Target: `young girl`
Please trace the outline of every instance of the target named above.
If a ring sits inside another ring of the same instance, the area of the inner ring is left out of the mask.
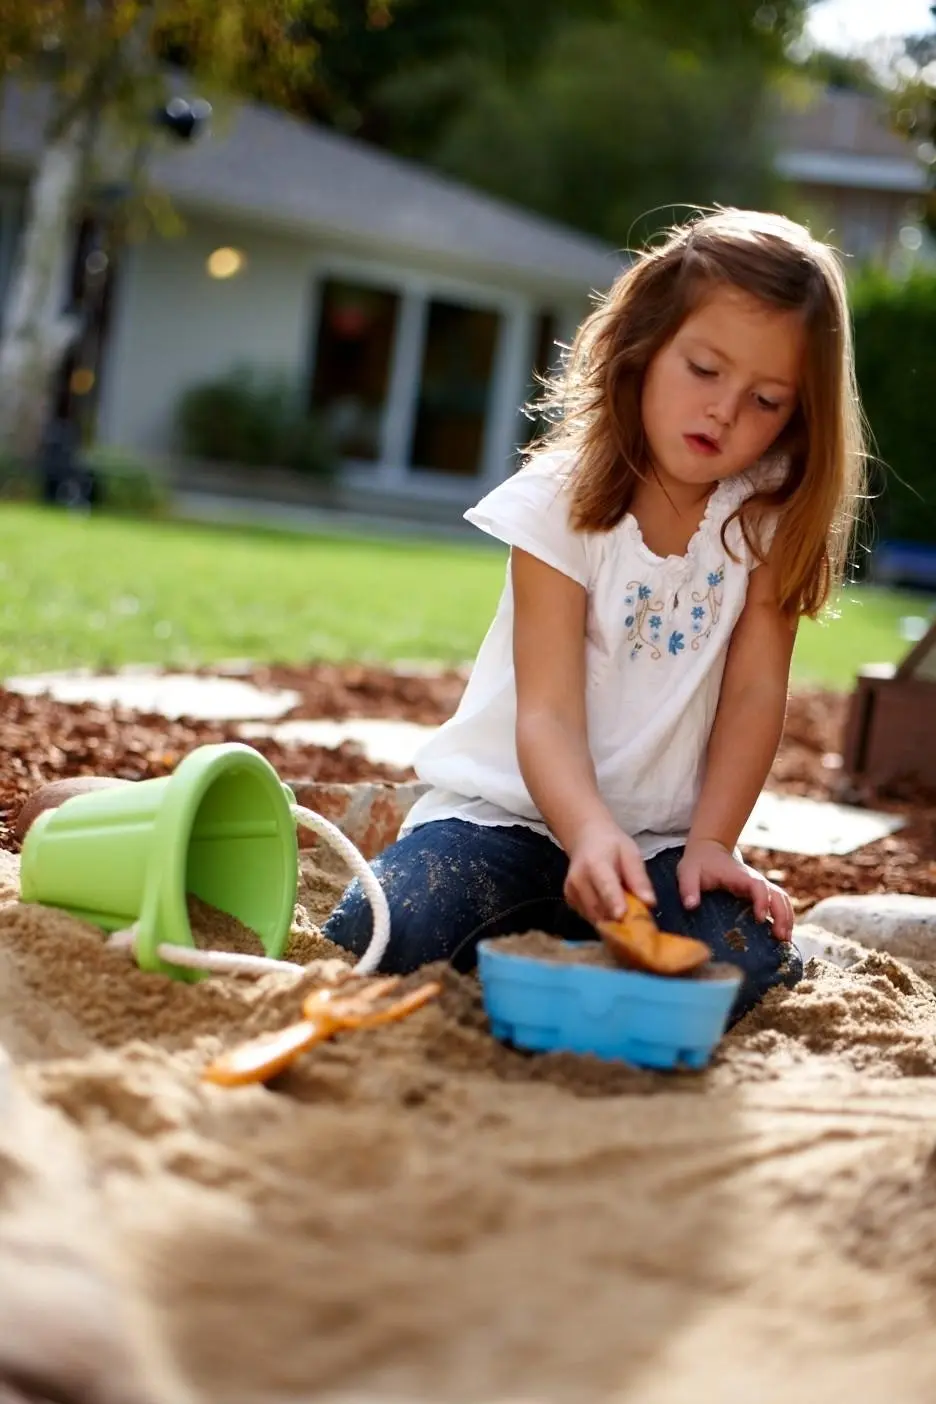
[[[593,922],[621,915],[627,888],[649,903],[663,929],[695,936],[745,972],[735,1019],[778,983],[795,984],[803,965],[791,941],[793,914],[788,896],[745,863],[735,846],[770,770],[781,735],[797,621],[818,613],[842,574],[864,466],[845,282],[832,250],[782,217],[729,210],[696,220],[635,260],[583,324],[551,400],[552,427],[521,469],[466,514],[468,520],[510,547],[508,581],[457,712],[420,751],[415,769],[431,788],[410,812],[400,839],[373,864],[390,904],[392,923],[385,969],[403,972],[439,958],[469,969],[480,939],[537,928],[571,939],[595,936]],[[325,927],[325,935],[355,952],[364,951],[372,928],[369,905],[355,882]]]

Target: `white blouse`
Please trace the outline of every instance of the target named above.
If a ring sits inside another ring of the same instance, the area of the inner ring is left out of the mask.
[[[683,556],[659,557],[645,546],[637,521],[630,513],[610,532],[580,533],[570,528],[568,482],[573,456],[567,451],[542,455],[492,491],[464,515],[468,521],[499,540],[530,553],[582,585],[587,590],[586,677],[588,736],[600,793],[619,826],[634,838],[644,858],[685,841],[700,792],[706,749],[715,714],[729,639],[745,603],[749,572],[758,564],[735,520],[725,534],[737,561],[722,546],[721,527],[727,516],[777,469],[765,463],[720,483],[709,498],[703,519]],[[432,787],[408,813],[402,833],[428,821],[454,817],[483,825],[522,825],[551,836],[521,777],[515,744],[516,692],[512,650],[513,602],[509,570],[496,614],[481,647],[457,711],[417,753],[416,774]]]

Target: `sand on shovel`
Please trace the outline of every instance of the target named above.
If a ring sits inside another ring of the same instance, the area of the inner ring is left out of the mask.
[[[212,978],[193,985],[141,973],[125,954],[104,949],[100,933],[57,912],[13,904],[0,907],[0,1040],[12,1050],[24,1096],[72,1140],[85,1216],[107,1227],[114,1277],[167,1358],[146,1382],[146,1404],[193,1397],[217,1404],[298,1404],[299,1400],[513,1404],[672,1404],[690,1398],[928,1403],[936,1386],[932,1340],[936,1267],[936,994],[903,963],[872,952],[846,972],[814,959],[797,991],[777,991],[728,1035],[705,1074],[654,1074],[578,1056],[524,1056],[490,1039],[475,978],[432,969],[444,986],[440,999],[401,1024],[343,1035],[312,1050],[270,1088],[221,1089],[199,1082],[199,1071],[223,1046],[297,1018],[302,994],[348,969],[303,908],[293,938],[317,954],[302,974]],[[21,1178],[20,1195],[49,1198],[40,1155]],[[2,1276],[10,1207],[0,1199],[0,1283]],[[49,1319],[18,1325],[22,1341],[48,1334]],[[141,1328],[117,1325],[119,1350],[133,1348]],[[305,857],[307,892],[324,880]],[[249,943],[249,935],[228,927],[225,940]]]

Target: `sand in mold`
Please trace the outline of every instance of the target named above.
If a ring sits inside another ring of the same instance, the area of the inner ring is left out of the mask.
[[[463,1404],[719,1401],[930,1401],[936,1388],[936,997],[922,978],[890,956],[871,952],[847,972],[815,960],[796,992],[776,992],[725,1041],[704,1075],[653,1075],[574,1056],[524,1057],[490,1040],[475,980],[442,970],[443,997],[404,1024],[344,1036],[314,1050],[272,1088],[224,1090],[199,1083],[199,1069],[223,1046],[296,1017],[302,993],[341,969],[315,930],[336,888],[308,862],[292,955],[311,962],[300,977],[218,978],[192,986],[140,973],[124,955],[103,949],[100,934],[60,914],[10,903],[0,909],[0,1037],[18,1066],[0,1125],[0,1380],[11,1342],[29,1366],[38,1341],[46,1369],[84,1373],[82,1397],[97,1404],[279,1404],[288,1400]],[[217,929],[200,939],[249,944],[241,931]]]

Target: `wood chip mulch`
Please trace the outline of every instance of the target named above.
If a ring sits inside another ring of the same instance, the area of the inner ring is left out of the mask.
[[[0,689],[0,847],[16,848],[9,825],[28,794],[51,779],[75,775],[116,775],[132,780],[169,774],[188,751],[198,744],[239,739],[236,725],[180,720],[93,705],[65,705],[46,698],[23,697]],[[882,793],[857,795],[859,802],[906,816],[907,826],[896,834],[843,857],[806,857],[763,850],[748,850],[748,859],[783,883],[801,912],[823,897],[837,893],[909,892],[936,897],[936,795],[906,784]],[[355,664],[250,669],[243,674],[263,687],[293,687],[302,699],[288,716],[342,719],[354,716],[389,717],[434,724],[451,714],[464,685],[464,672],[454,669],[441,674],[395,673],[391,669]],[[847,697],[813,691],[792,696],[785,734],[769,783],[771,790],[821,799],[842,798],[841,741]],[[348,781],[409,778],[411,772],[371,763],[354,747],[285,746],[259,738],[251,743],[269,759],[284,780]]]

